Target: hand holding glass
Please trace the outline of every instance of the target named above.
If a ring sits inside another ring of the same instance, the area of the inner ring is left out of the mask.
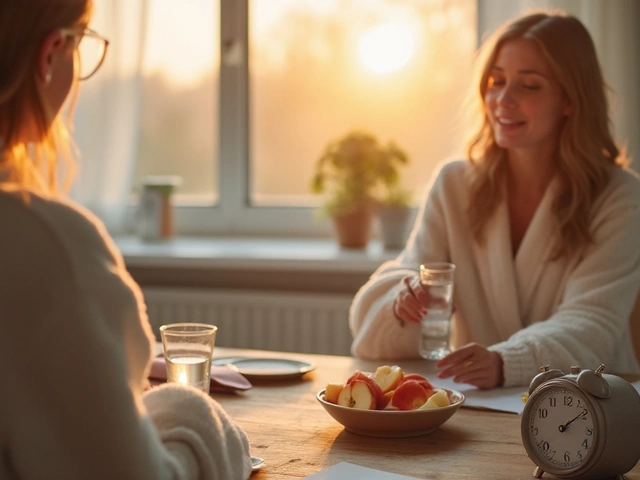
[[[427,312],[423,317],[421,323],[421,335],[419,353],[421,357],[431,360],[439,360],[450,353],[449,345],[450,325],[454,284],[454,275],[455,265],[450,263],[439,262],[420,265],[420,275],[421,283],[428,295],[429,299],[426,306]]]
[[[167,381],[195,387],[209,394],[211,363],[215,341],[217,327],[212,325],[195,323],[177,323],[160,326],[160,328],[167,371]]]

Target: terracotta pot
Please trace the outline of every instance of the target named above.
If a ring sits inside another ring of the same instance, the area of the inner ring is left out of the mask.
[[[339,245],[345,248],[365,248],[370,238],[373,221],[373,213],[371,207],[363,207],[358,210],[348,214],[333,217],[334,229]]]

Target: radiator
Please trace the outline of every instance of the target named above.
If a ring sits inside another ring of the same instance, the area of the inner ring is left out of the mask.
[[[348,310],[352,299],[351,295],[286,292],[240,291],[146,287],[143,291],[151,324],[159,340],[159,325],[180,322],[201,322],[218,326],[216,346],[225,347],[248,348],[291,352],[348,355],[352,338],[348,326]]]

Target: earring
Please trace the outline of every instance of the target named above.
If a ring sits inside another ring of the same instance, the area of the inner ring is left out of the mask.
[[[45,76],[45,84],[49,84],[51,81],[52,77],[52,73],[49,71],[48,71]]]

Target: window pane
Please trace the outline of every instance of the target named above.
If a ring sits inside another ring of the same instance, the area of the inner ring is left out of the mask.
[[[145,175],[180,175],[183,182],[177,191],[176,199],[181,203],[210,204],[218,200],[218,95],[219,63],[219,0],[150,0],[148,6],[149,16],[143,68],[143,100],[139,152],[134,178],[138,180]]]
[[[472,59],[476,48],[476,0],[250,0],[250,81],[251,200],[254,205],[316,204],[318,199],[310,195],[309,186],[315,162],[327,142],[356,129],[369,131],[385,143],[392,139],[409,153],[411,162],[402,179],[415,191],[415,200],[419,197],[436,163],[463,152],[460,136],[460,106],[471,76]]]

